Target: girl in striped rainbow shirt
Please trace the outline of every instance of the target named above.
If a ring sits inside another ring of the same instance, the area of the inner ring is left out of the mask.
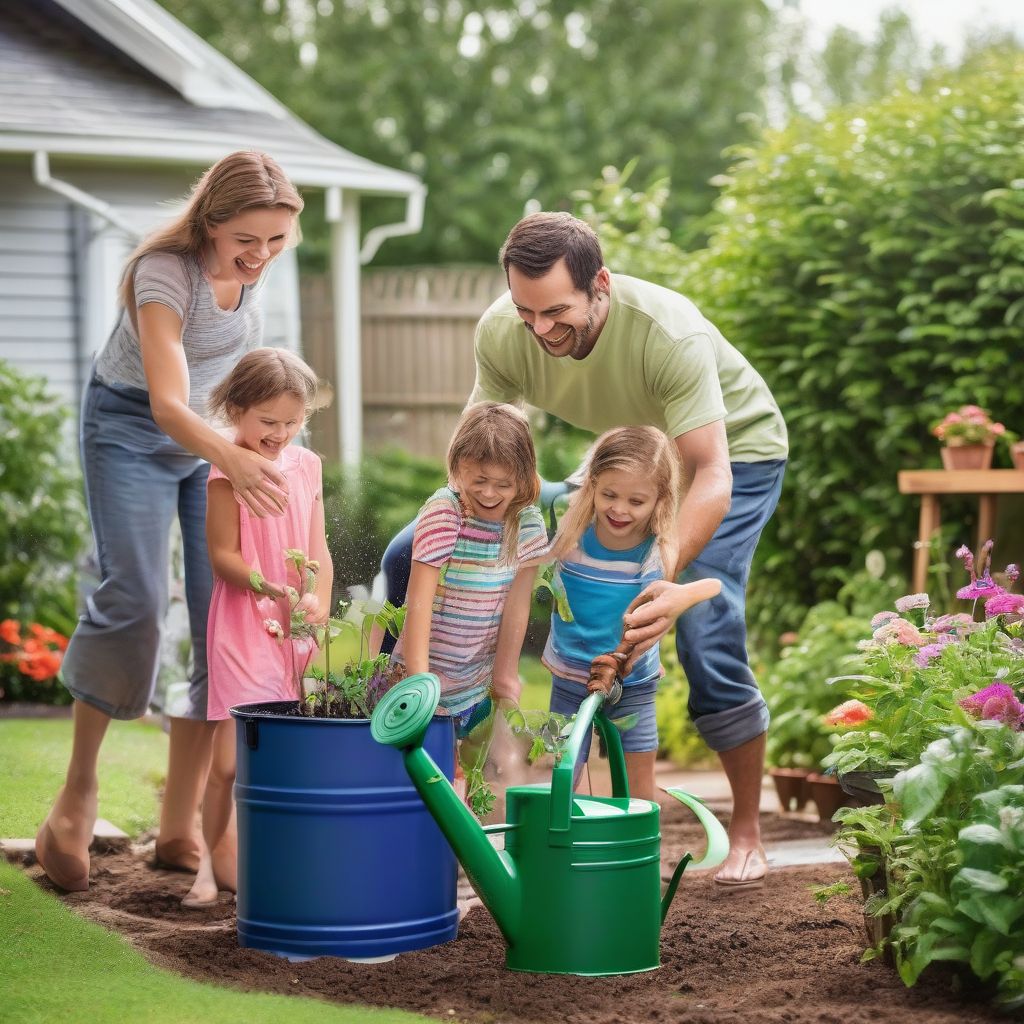
[[[405,624],[391,659],[411,674],[430,671],[438,676],[441,686],[440,708],[455,718],[457,735],[464,736],[490,712],[490,697],[518,702],[521,686],[518,675],[518,658],[525,633],[536,565],[547,553],[547,534],[537,500],[540,487],[533,444],[526,415],[512,405],[483,401],[465,409],[447,450],[448,483],[426,501],[415,525]]]
[[[560,525],[550,553],[557,561],[555,587],[561,585],[573,616],[571,622],[552,614],[551,631],[541,660],[553,675],[550,711],[573,716],[587,695],[593,659],[615,650],[622,636],[624,614],[637,596],[652,582],[674,575],[678,552],[679,460],[675,445],[663,432],[647,425],[609,430],[598,439],[587,462],[585,483],[574,495]],[[654,799],[654,765],[657,748],[655,694],[662,671],[657,644],[628,665],[620,701],[604,710],[610,719],[636,715],[637,722],[621,734],[631,794],[639,798]],[[720,581],[708,579],[680,586],[688,606],[718,594]],[[580,752],[580,765],[585,764],[590,748],[589,736]]]

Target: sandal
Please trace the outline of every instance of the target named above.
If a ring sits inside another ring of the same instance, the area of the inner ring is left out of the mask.
[[[721,877],[721,873],[715,874],[713,882],[724,890],[732,891],[758,889],[764,887],[768,867],[766,854],[763,847],[759,846],[745,852],[738,877]]]

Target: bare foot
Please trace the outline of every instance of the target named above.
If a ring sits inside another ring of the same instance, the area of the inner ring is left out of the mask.
[[[227,834],[216,846],[212,855],[212,869],[218,890],[228,891],[233,893],[237,892],[237,844],[234,835]]]
[[[89,853],[97,812],[97,794],[95,789],[83,795],[62,787],[49,814],[37,833],[35,844],[37,860],[53,883],[67,892],[88,890],[90,864]]]
[[[714,881],[717,885],[733,889],[746,889],[763,887],[768,867],[764,847],[757,846],[752,848],[731,847],[728,856],[714,877]]]
[[[193,873],[199,869],[201,848],[201,844],[198,840],[191,838],[179,838],[162,841],[159,837],[155,844],[154,866],[158,868]]]
[[[182,899],[182,905],[189,909],[200,909],[217,904],[219,890],[216,882],[211,875],[205,876],[201,870],[189,891]]]

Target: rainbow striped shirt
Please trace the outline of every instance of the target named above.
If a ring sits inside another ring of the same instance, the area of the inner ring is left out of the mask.
[[[544,556],[549,545],[540,508],[530,505],[520,513],[517,563],[512,566],[498,565],[503,525],[466,514],[457,492],[446,486],[435,492],[423,506],[415,528],[412,559],[441,569],[441,574],[433,602],[429,648],[429,668],[441,680],[441,707],[455,715],[483,700],[489,690],[502,611],[509,589],[522,562]],[[392,659],[403,665],[403,640],[400,636]]]

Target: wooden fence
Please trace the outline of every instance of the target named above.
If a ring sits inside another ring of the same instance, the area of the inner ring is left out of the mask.
[[[414,454],[442,458],[455,423],[474,383],[473,334],[478,317],[506,287],[504,275],[497,267],[430,267],[391,269],[364,272],[362,278],[361,311],[364,447],[369,452],[394,445]],[[326,380],[335,381],[331,283],[326,276],[306,276],[302,280],[303,351],[311,366]],[[337,459],[339,451],[335,416],[330,410],[313,418],[313,445],[329,459]]]

